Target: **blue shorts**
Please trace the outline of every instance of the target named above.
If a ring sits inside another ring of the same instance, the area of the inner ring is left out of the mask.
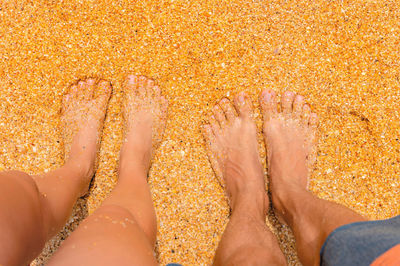
[[[370,265],[376,259],[387,251],[400,243],[400,215],[387,220],[383,220],[353,223],[342,226],[333,231],[327,238],[320,252],[321,260],[320,264],[325,266],[349,266],[358,265],[356,266]],[[172,263],[166,266],[182,266],[179,264]]]
[[[321,249],[320,253],[321,259],[321,265],[334,266],[338,265],[342,266],[353,265],[370,265],[377,258],[396,245],[400,244],[400,215],[387,220],[383,220],[363,222],[359,222],[346,225],[340,227],[335,230],[329,235]]]

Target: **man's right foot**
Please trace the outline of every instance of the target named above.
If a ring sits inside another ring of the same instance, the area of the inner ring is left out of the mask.
[[[256,214],[258,218],[265,219],[265,215],[269,206],[268,199],[265,195],[264,173],[258,151],[257,132],[255,123],[251,117],[253,111],[249,97],[243,93],[241,93],[235,97],[235,109],[227,98],[223,98],[213,109],[213,115],[210,117],[209,124],[204,126],[203,131],[207,146],[208,156],[214,171],[221,184],[226,190],[232,211],[240,207],[247,215]]]
[[[270,178],[270,188],[273,204],[279,218],[284,218],[285,211],[283,208],[283,203],[292,196],[292,192],[300,190],[306,191],[308,183],[309,169],[315,162],[315,140],[318,121],[318,117],[315,113],[311,113],[310,107],[304,103],[304,98],[292,92],[286,92],[282,95],[281,102],[281,111],[278,111],[278,107],[275,92],[270,90],[264,90],[260,96],[260,103],[263,115],[264,123],[263,131],[267,148],[268,162],[268,166]]]

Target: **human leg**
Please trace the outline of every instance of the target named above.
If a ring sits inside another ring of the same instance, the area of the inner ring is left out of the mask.
[[[315,162],[315,147],[318,118],[316,114],[311,112],[309,106],[304,103],[304,98],[291,92],[284,93],[281,100],[281,113],[278,109],[275,92],[266,89],[261,95],[260,99],[264,120],[264,135],[267,147],[270,176],[270,187],[273,205],[277,215],[291,227],[295,235],[299,259],[306,265],[319,265],[319,252],[325,240],[333,230],[343,225],[366,220],[355,212],[341,205],[317,198],[307,188],[309,169]]]
[[[0,264],[7,265],[14,265],[27,264],[39,254],[47,240],[60,230],[68,218],[77,199],[87,191],[90,180],[94,172],[96,155],[107,103],[111,89],[109,82],[98,82],[90,79],[71,87],[70,92],[64,99],[61,117],[66,157],[68,157],[64,166],[51,172],[34,176],[18,171],[12,171],[0,173]],[[69,100],[80,97],[72,106]],[[98,97],[93,97],[95,92]]]
[[[119,177],[118,183],[109,196],[97,210],[86,219],[82,223],[68,238],[52,258],[49,265],[108,265],[112,264],[121,265],[153,265],[157,263],[154,254],[154,247],[156,239],[156,218],[149,187],[147,181],[147,176],[153,153],[161,141],[165,127],[167,112],[167,101],[161,94],[160,90],[153,81],[144,77],[129,76],[124,86],[124,100],[123,111],[125,123],[125,135],[120,154]]]
[[[230,219],[217,250],[214,260],[214,265],[258,265],[285,264],[284,256],[280,249],[276,238],[265,224],[266,215],[269,205],[268,199],[266,196],[263,170],[260,161],[257,146],[256,126],[251,117],[252,109],[250,99],[242,92],[235,99],[236,110],[227,99],[223,99],[213,108],[213,115],[210,119],[210,124],[204,126],[204,134],[208,148],[208,155],[213,168],[220,182],[226,190],[232,212]]]

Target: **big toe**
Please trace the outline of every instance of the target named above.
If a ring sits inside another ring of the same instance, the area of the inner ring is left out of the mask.
[[[239,115],[244,118],[251,118],[252,112],[252,104],[250,99],[246,93],[242,92],[241,92],[234,98],[235,107]]]
[[[270,90],[264,90],[260,95],[259,100],[264,121],[268,121],[277,114],[277,110],[276,94],[274,91]]]
[[[90,78],[84,81],[84,88],[82,92],[83,95],[85,100],[91,100],[93,97],[94,92],[96,83],[96,80],[92,78]]]
[[[125,94],[135,94],[137,93],[138,81],[138,77],[135,75],[128,75],[124,83],[124,86],[123,86]]]

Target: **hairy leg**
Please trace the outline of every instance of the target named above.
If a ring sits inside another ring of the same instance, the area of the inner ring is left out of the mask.
[[[125,133],[124,142],[121,148],[118,183],[107,199],[103,202],[102,206],[86,219],[70,237],[65,241],[49,263],[51,265],[152,265],[158,264],[154,255],[154,247],[156,239],[156,217],[152,201],[150,189],[147,182],[147,176],[151,163],[153,152],[161,142],[166,123],[167,109],[167,100],[162,96],[159,88],[155,85],[153,80],[144,77],[128,76],[124,86],[124,102],[123,111],[125,122]]]
[[[61,117],[63,125],[63,132],[65,148],[65,152],[67,159],[65,165],[54,171],[40,175],[32,176],[19,171],[12,171],[0,173],[0,264],[7,265],[16,265],[27,264],[39,254],[47,240],[60,230],[70,215],[76,200],[86,192],[95,168],[95,160],[101,133],[105,112],[111,89],[109,82],[98,83],[94,80],[90,79],[72,86],[69,93],[64,99]],[[70,99],[78,99],[71,104]]]
[[[211,164],[221,184],[226,190],[232,212],[229,222],[217,250],[214,260],[214,265],[258,265],[285,264],[284,256],[280,249],[276,238],[265,224],[265,220],[269,204],[265,191],[264,175],[257,147],[256,126],[251,117],[252,109],[250,100],[244,93],[240,93],[235,99],[235,109],[227,99],[223,99],[213,108],[213,114],[210,119],[210,124],[204,126],[204,134],[208,148],[208,153]]]
[[[261,93],[260,99],[264,120],[264,135],[268,152],[268,160],[271,181],[270,185],[273,206],[278,217],[289,225],[294,232],[299,257],[304,265],[319,265],[320,256],[319,252],[326,238],[335,229],[345,224],[366,220],[361,215],[341,205],[318,198],[307,190],[309,172],[315,161],[316,135],[318,120],[317,114],[311,112],[309,106],[304,103],[304,98],[291,92],[284,93],[281,100],[281,112],[279,112],[275,92],[268,90]]]

